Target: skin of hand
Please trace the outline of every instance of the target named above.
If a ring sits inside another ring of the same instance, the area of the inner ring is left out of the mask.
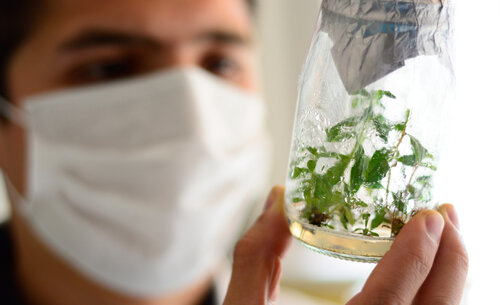
[[[445,305],[459,304],[463,291],[468,268],[468,256],[459,231],[458,217],[452,205],[444,204],[436,211],[429,210],[423,211],[414,216],[410,222],[406,224],[397,237],[391,248],[378,264],[366,282],[361,292],[352,298],[346,305],[374,305],[378,304],[405,305]],[[265,210],[250,230],[242,238],[235,247],[232,278],[229,286],[224,305],[234,305],[238,304],[255,305],[272,304],[277,301],[281,271],[281,261],[292,240],[284,213],[284,187],[278,186],[273,188],[267,200]]]

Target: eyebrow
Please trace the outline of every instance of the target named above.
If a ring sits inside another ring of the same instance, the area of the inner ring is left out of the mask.
[[[157,41],[149,37],[138,34],[104,29],[89,29],[79,33],[61,44],[62,45],[58,48],[63,51],[77,51],[96,47],[115,46],[142,45],[158,46],[159,44]]]
[[[130,32],[105,29],[89,29],[79,33],[61,44],[59,48],[62,51],[78,51],[97,47],[118,46],[135,46],[139,45],[148,46],[154,48],[162,47],[161,41],[151,36]],[[211,30],[202,33],[194,38],[194,41],[209,41],[224,44],[245,45],[250,43],[250,39],[234,32],[223,30]]]
[[[224,43],[231,44],[246,45],[250,43],[250,38],[242,36],[242,35],[232,32],[225,31],[221,31],[213,30],[215,31],[210,31],[203,33],[202,34],[198,36],[198,40],[207,40],[212,41],[218,43]]]

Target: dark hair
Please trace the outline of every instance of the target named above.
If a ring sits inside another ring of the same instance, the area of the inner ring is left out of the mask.
[[[10,59],[14,53],[27,37],[30,31],[34,25],[38,16],[37,13],[41,8],[42,0],[0,0],[0,95],[7,97],[9,96],[6,77]]]
[[[28,36],[30,32],[35,24],[41,10],[43,0],[0,0],[0,95],[9,98],[9,92],[7,84],[7,71],[10,59],[18,48]],[[246,0],[253,12],[256,5],[256,0]]]
[[[257,0],[246,0],[246,1],[249,5],[249,6],[252,11],[252,12],[256,12],[255,11],[257,4]]]

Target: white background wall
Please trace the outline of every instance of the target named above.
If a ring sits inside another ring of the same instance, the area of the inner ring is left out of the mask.
[[[287,163],[296,104],[298,77],[314,30],[321,0],[260,0],[258,14],[258,26],[261,50],[262,74],[263,78],[262,85],[265,96],[268,103],[269,115],[269,125],[274,137],[275,159],[272,183],[283,183],[286,173]]]

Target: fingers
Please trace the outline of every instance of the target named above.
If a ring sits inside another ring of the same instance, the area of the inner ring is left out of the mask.
[[[262,305],[276,300],[278,292],[278,286],[281,275],[281,258],[285,253],[288,248],[291,241],[291,237],[283,210],[284,200],[284,187],[279,186],[272,189],[267,201],[265,210],[253,226],[238,243],[235,248],[234,254],[233,271],[224,305],[246,304],[250,305],[254,304]]]
[[[370,276],[362,290],[359,294],[348,303],[349,305],[388,304],[411,304],[412,301],[431,270],[439,245],[444,225],[443,217],[438,213],[434,211],[425,211],[418,214],[408,223],[403,228],[394,242],[391,248],[378,264]]]
[[[458,217],[452,205],[447,204],[440,207],[439,211],[445,220],[445,225],[437,255],[434,264],[428,277],[421,288],[415,300],[415,305],[436,304],[459,304],[462,296],[468,268],[468,257],[464,246],[458,231]]]

